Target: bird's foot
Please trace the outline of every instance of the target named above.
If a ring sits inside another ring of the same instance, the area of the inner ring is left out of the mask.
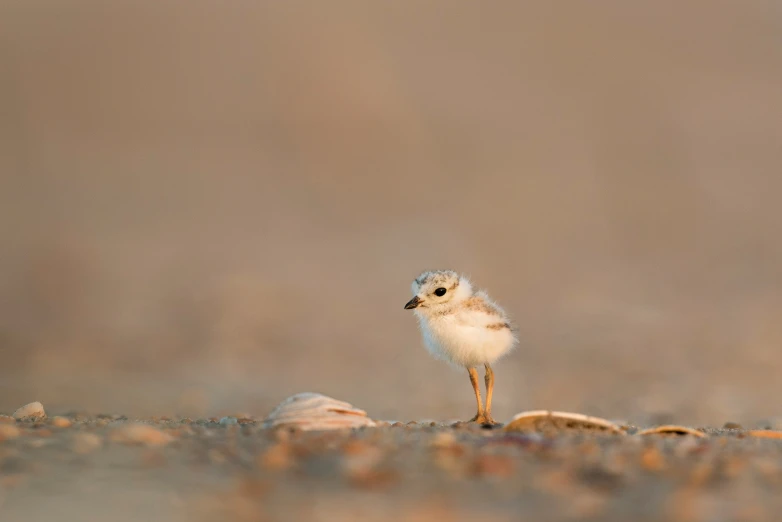
[[[479,424],[485,427],[491,427],[496,426],[501,424],[493,419],[490,413],[479,412],[468,422],[474,422]]]

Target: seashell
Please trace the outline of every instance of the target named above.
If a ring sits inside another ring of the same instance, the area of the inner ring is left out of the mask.
[[[601,432],[621,435],[626,435],[619,425],[605,419],[574,413],[561,412],[544,410],[521,412],[513,417],[509,423],[504,427],[505,431],[540,432],[555,433],[559,432],[572,431]]]
[[[320,430],[347,429],[365,427],[375,427],[377,423],[368,417],[365,411],[355,408],[351,404],[317,393],[306,392],[294,395],[284,400],[268,415],[263,424],[264,429],[281,426],[289,426],[304,430]]]
[[[746,431],[746,435],[759,438],[763,438],[782,439],[782,431],[770,430],[751,430],[747,432]]]
[[[46,414],[43,405],[39,402],[32,402],[21,407],[14,412],[13,417],[18,420],[40,420],[46,418]]]
[[[664,425],[640,431],[637,435],[675,435],[677,436],[690,435],[701,438],[706,436],[704,432],[688,427],[676,425]]]

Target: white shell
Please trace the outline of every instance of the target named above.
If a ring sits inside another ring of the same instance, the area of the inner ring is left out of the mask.
[[[626,434],[619,425],[605,419],[574,413],[543,410],[537,410],[519,413],[504,427],[504,431],[545,432],[562,432],[570,430],[603,432],[621,435]]]
[[[305,392],[294,395],[284,400],[268,415],[263,424],[266,429],[279,426],[291,426],[303,430],[322,430],[345,429],[376,426],[376,422],[367,417],[367,413],[354,407],[350,404],[318,393]]]
[[[38,420],[47,418],[43,405],[39,402],[32,402],[21,407],[14,412],[13,417],[18,420],[22,419],[27,420]]]

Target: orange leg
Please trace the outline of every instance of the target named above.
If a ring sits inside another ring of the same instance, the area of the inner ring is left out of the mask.
[[[477,370],[474,368],[468,368],[468,371],[471,383],[473,387],[477,403],[477,414],[469,422],[475,422],[484,423],[486,419],[485,418],[483,406],[481,396]]]
[[[492,417],[491,412],[494,382],[494,372],[488,363],[485,363],[485,368],[486,401],[485,414],[484,412],[485,424],[498,424]]]

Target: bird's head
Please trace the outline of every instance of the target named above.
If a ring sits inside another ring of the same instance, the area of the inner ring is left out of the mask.
[[[448,308],[459,302],[468,298],[472,295],[472,288],[468,279],[451,270],[437,270],[435,271],[426,271],[421,274],[413,281],[411,286],[413,298],[405,304],[405,309],[421,309],[418,311],[434,313],[439,309]]]

